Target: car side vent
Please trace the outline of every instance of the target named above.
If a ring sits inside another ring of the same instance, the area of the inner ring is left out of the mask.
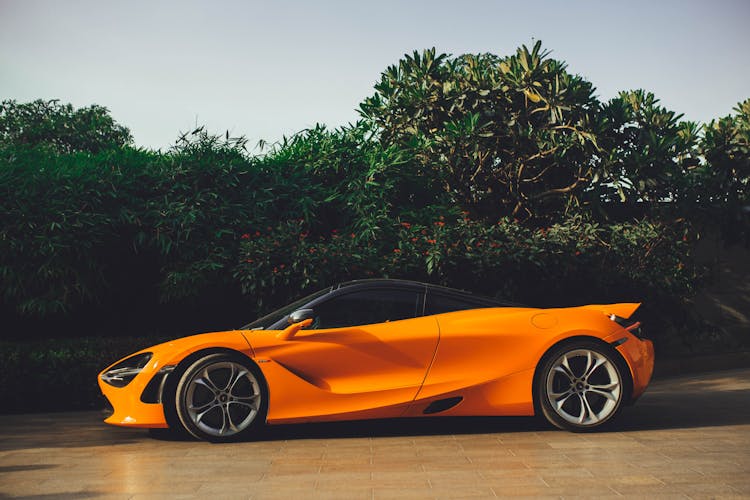
[[[463,399],[463,397],[452,397],[448,398],[439,400],[431,402],[423,411],[423,414],[432,414],[442,412],[454,407],[460,403]]]
[[[156,373],[146,386],[140,398],[143,403],[152,404],[158,404],[162,402],[161,399],[165,383],[168,376],[174,369],[175,367],[171,365],[165,366]]]

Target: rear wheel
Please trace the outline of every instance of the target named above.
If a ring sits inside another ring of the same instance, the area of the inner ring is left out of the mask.
[[[581,340],[558,347],[546,357],[537,380],[537,389],[538,405],[549,422],[562,429],[577,431],[593,430],[603,425],[616,416],[624,399],[626,379],[615,355],[608,347],[593,341]]]
[[[180,422],[189,433],[200,439],[216,442],[231,441],[247,437],[264,424],[267,408],[267,393],[260,371],[249,361],[240,356],[226,353],[216,353],[200,358],[187,368],[178,383],[175,396],[175,409]]]

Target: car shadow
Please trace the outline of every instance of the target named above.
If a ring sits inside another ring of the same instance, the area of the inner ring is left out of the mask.
[[[45,494],[17,495],[7,495],[0,492],[0,500],[10,499],[21,500],[53,500],[68,499],[101,498],[107,494],[105,492],[89,491],[72,491],[70,492],[65,492]]]
[[[0,466],[0,474],[16,472],[22,472],[42,470],[56,468],[60,465],[48,464],[31,464],[29,465],[20,465]]]
[[[656,381],[636,404],[625,408],[613,425],[602,431],[627,432],[741,425],[750,425],[750,370],[743,369],[679,377]],[[275,425],[264,428],[252,441],[263,441],[373,437],[395,437],[556,431],[539,417],[421,417],[382,420]],[[148,433],[142,430],[112,427],[101,423],[102,415],[96,412],[0,416],[0,451],[45,447],[67,448],[74,447],[112,446],[146,442]],[[163,431],[151,432],[153,440],[189,440]]]
[[[53,413],[0,415],[0,452],[5,451],[51,447],[56,448],[73,448],[97,446],[110,446],[135,443],[143,440],[144,434],[143,430],[120,428],[106,425],[102,423],[104,416],[102,412],[87,411],[83,412],[67,412]]]
[[[750,370],[733,370],[694,375],[656,381],[635,405],[623,408],[622,414],[612,423],[598,432],[624,432],[724,426],[750,424]],[[551,431],[557,430],[539,417],[419,417],[375,420],[274,425],[268,426],[248,441],[259,441],[377,437],[395,437]],[[153,438],[171,440],[184,440],[189,438],[168,433],[152,433]]]
[[[635,405],[624,407],[622,413],[612,424],[600,430],[604,432],[621,432],[743,425],[750,424],[750,370],[731,370],[662,380],[654,383]],[[269,440],[331,438],[415,436],[450,434],[474,434],[549,431],[555,429],[540,418],[534,417],[426,417],[367,421],[284,425],[269,426],[253,440]]]
[[[362,421],[275,425],[266,427],[262,432],[255,436],[253,440],[271,441],[275,440],[353,438],[370,437],[396,437],[493,433],[504,432],[526,432],[548,429],[547,424],[533,417],[466,417],[422,418],[418,417]]]
[[[655,383],[635,405],[627,407],[617,422],[617,430],[624,431],[689,428],[750,424],[750,370],[741,369],[707,374],[698,374],[671,379],[662,380]]]

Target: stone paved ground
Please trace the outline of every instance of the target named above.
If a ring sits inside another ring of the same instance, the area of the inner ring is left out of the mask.
[[[553,430],[529,418],[411,420],[273,427],[260,441],[221,445],[198,442],[156,440],[143,431],[109,427],[100,422],[101,415],[91,412],[0,417],[0,497],[63,498],[149,498],[184,497],[305,499],[310,498],[484,498],[509,496],[556,497],[750,498],[750,368],[662,380],[654,384],[637,405],[626,410],[614,431],[592,434],[576,434]]]

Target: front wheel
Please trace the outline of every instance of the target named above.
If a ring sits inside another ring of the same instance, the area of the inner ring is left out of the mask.
[[[176,389],[175,400],[176,413],[183,427],[196,438],[216,442],[231,441],[246,437],[264,423],[267,409],[267,393],[260,371],[248,360],[244,359],[239,355],[218,353],[208,355],[199,359],[189,366],[180,379]]]
[[[626,388],[622,369],[613,353],[606,347],[592,341],[582,340],[559,347],[544,360],[537,382],[538,405],[549,422],[561,429],[576,431],[585,431],[597,428],[609,421],[617,414],[623,401]]]

